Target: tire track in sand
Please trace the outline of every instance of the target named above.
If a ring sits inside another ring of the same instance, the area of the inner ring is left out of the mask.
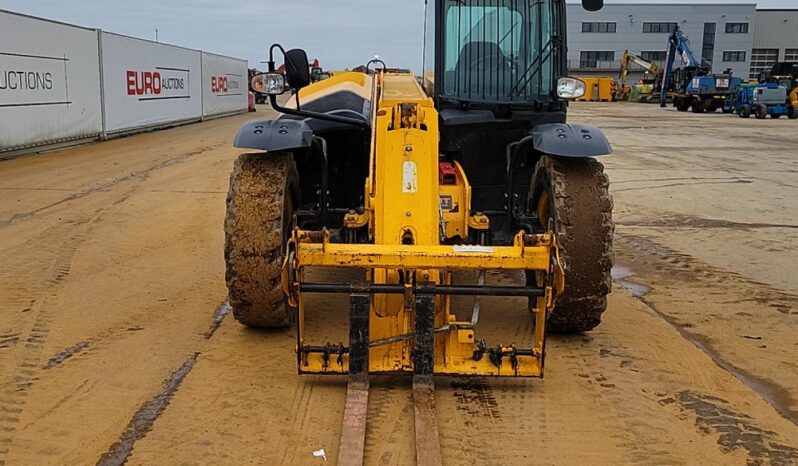
[[[123,190],[108,203],[77,220],[65,221],[45,229],[13,249],[4,251],[0,257],[3,268],[0,272],[0,279],[6,295],[0,306],[0,313],[5,316],[15,316],[4,320],[5,328],[0,327],[0,352],[5,352],[4,363],[0,368],[3,374],[0,378],[0,466],[4,465],[12,444],[25,404],[29,388],[37,381],[48,364],[63,360],[90,345],[75,344],[79,348],[71,352],[69,348],[44,361],[42,354],[56,311],[47,306],[48,300],[56,297],[60,288],[69,277],[73,261],[80,247],[90,238],[93,231],[109,211],[128,200],[153,173],[217,148],[225,144],[217,144],[161,161],[144,169],[68,196],[61,200],[33,211],[15,215],[0,222],[0,228],[6,227],[21,219],[29,219],[53,207],[84,198],[92,194],[103,192],[131,180],[132,185]]]
[[[126,463],[133,451],[136,443],[148,434],[159,417],[163,414],[178,391],[183,381],[198,362],[203,347],[212,339],[214,334],[230,311],[230,303],[226,300],[215,309],[208,330],[200,335],[203,339],[199,349],[186,359],[164,382],[163,388],[149,400],[143,403],[133,415],[125,429],[120,435],[118,441],[112,444],[97,462],[97,466],[120,466]]]
[[[52,299],[69,276],[72,262],[79,248],[87,240],[92,228],[92,223],[98,219],[99,215],[90,220],[74,222],[65,228],[52,227],[28,241],[20,247],[0,257],[0,262],[8,267],[2,273],[2,280],[7,290],[6,298],[0,308],[0,313],[5,316],[17,316],[6,319],[5,324],[20,330],[14,333],[13,343],[0,349],[4,354],[3,376],[0,381],[0,466],[5,463],[5,457],[9,452],[24,407],[28,389],[38,380],[41,368],[41,356],[55,311],[47,306],[48,299]],[[34,259],[42,257],[46,265]]]
[[[619,254],[623,254],[625,263],[631,265],[635,274],[640,274],[635,280],[645,280],[647,287],[651,287],[654,294],[668,297],[666,304],[659,305],[651,296],[636,296],[639,300],[672,326],[686,339],[691,342],[713,359],[718,366],[731,373],[757,393],[790,421],[798,426],[798,411],[794,407],[797,403],[792,392],[788,388],[791,379],[773,380],[764,377],[755,369],[740,367],[739,355],[723,353],[730,348],[729,335],[719,338],[706,332],[702,325],[709,319],[724,319],[732,330],[732,335],[744,332],[764,334],[770,337],[772,344],[777,344],[779,337],[768,324],[767,320],[760,321],[749,319],[753,314],[746,312],[727,315],[741,305],[748,311],[759,309],[777,312],[770,317],[771,321],[789,324],[790,317],[798,315],[798,296],[792,293],[768,284],[749,279],[743,275],[706,264],[690,256],[668,248],[645,236],[629,234],[616,234]],[[691,308],[683,309],[679,306],[667,306],[668,302],[692,302],[703,298],[707,294],[721,298],[711,298],[699,314],[693,314]],[[763,356],[755,354],[746,354],[745,360],[755,357],[762,361]],[[781,348],[786,351],[793,350],[788,343]]]

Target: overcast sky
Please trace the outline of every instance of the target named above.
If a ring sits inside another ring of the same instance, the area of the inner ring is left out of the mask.
[[[377,52],[391,66],[419,68],[420,62],[423,13],[423,0],[240,0],[234,2],[208,0],[0,0],[0,8],[137,37],[154,39],[157,27],[160,41],[247,59],[252,66],[266,59],[266,48],[275,41],[291,48],[298,47],[305,48],[311,58],[318,57],[323,68],[338,69],[360,65]],[[798,8],[797,0],[702,0],[699,3],[757,3],[760,8]],[[652,0],[618,1],[608,0],[606,3],[693,3],[688,0]]]

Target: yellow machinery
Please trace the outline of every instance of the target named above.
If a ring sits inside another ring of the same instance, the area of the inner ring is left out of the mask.
[[[654,98],[654,89],[656,81],[661,79],[661,68],[655,63],[650,62],[633,53],[625,49],[620,64],[620,69],[619,80],[614,91],[614,100],[619,101],[630,100],[630,96],[633,92],[633,87],[627,84],[629,68],[632,63],[636,64],[642,68],[646,73],[648,77],[648,83],[644,83],[640,86],[635,94],[636,101],[650,101],[649,97]]]
[[[236,146],[257,151],[239,156],[231,174],[225,223],[226,279],[234,318],[248,326],[274,328],[297,325],[296,363],[299,374],[349,375],[349,384],[338,464],[362,464],[369,374],[412,373],[418,464],[441,464],[431,378],[436,374],[472,376],[543,377],[547,327],[562,332],[585,332],[599,325],[611,284],[613,222],[609,181],[596,157],[611,153],[611,146],[598,127],[566,123],[567,101],[586,95],[585,82],[568,77],[563,42],[541,38],[563,37],[566,27],[564,2],[525,0],[494,6],[475,0],[425,2],[425,64],[421,77],[389,68],[378,58],[358,68],[312,84],[305,51],[271,46],[268,72],[253,78],[253,88],[270,96],[271,107],[284,114],[277,119],[247,122],[236,137]],[[524,347],[512,341],[486,341],[478,335],[481,296],[526,297],[531,328]],[[349,296],[348,341],[318,341],[308,324],[307,294],[339,293]],[[348,268],[360,274],[354,281],[324,281],[308,271],[317,267]],[[515,271],[525,279],[513,285],[485,284],[488,270]],[[473,296],[470,317],[459,316],[452,310],[452,297]],[[597,83],[597,99],[609,100],[609,85]],[[278,72],[273,56],[278,49],[285,58],[284,72]],[[461,283],[459,271],[472,271],[477,283]],[[601,7],[601,0],[582,1],[592,11]],[[287,104],[276,96],[292,91]]]
[[[586,90],[585,95],[575,100],[582,102],[592,101],[595,102],[611,102],[613,99],[613,93],[616,86],[615,80],[610,77],[581,76],[583,77],[577,77],[585,83]]]
[[[438,112],[413,75],[378,72],[364,79],[363,73],[346,73],[335,76],[322,85],[301,90],[301,101],[312,102],[315,93],[326,93],[332,88],[358,88],[359,94],[369,94],[374,124],[371,131],[372,154],[364,194],[365,208],[362,214],[345,214],[344,224],[356,229],[366,224],[372,244],[338,244],[331,242],[329,232],[293,231],[281,280],[290,305],[298,308],[298,369],[300,373],[348,373],[353,370],[371,373],[413,372],[421,363],[427,373],[475,375],[542,376],[546,314],[552,310],[557,292],[565,285],[553,232],[531,235],[519,230],[512,246],[497,247],[444,244],[450,239],[467,237],[471,231],[488,231],[489,219],[484,215],[470,213],[471,187],[459,163],[441,167],[438,158]],[[452,294],[481,294],[534,297],[534,343],[531,348],[518,348],[509,344],[488,347],[477,339],[474,331],[475,321],[458,321],[450,308]],[[309,341],[305,331],[304,298],[305,292],[334,292],[351,294],[352,328],[357,329],[360,321],[361,346],[320,345]],[[453,270],[485,270],[533,270],[540,276],[535,287],[473,287],[452,285]],[[364,284],[310,284],[303,279],[305,268],[316,266],[346,267],[366,270]]]

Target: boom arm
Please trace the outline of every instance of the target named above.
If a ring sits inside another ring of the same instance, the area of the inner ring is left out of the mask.
[[[705,68],[702,61],[698,60],[690,47],[690,43],[686,36],[677,27],[670,35],[668,39],[668,46],[664,65],[663,82],[661,93],[661,107],[666,107],[667,90],[667,84],[671,78],[676,55],[678,53],[685,67]]]
[[[631,52],[627,48],[624,52],[621,62],[620,82],[622,86],[625,85],[629,70],[630,63],[635,63],[649,73],[654,76],[658,75],[660,71],[660,67],[656,64],[645,60],[641,57]]]

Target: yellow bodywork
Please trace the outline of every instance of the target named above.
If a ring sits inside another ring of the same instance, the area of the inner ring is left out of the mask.
[[[305,308],[302,288],[305,267],[328,266],[365,269],[368,284],[404,286],[404,294],[370,294],[369,322],[368,373],[413,372],[413,362],[415,305],[412,284],[451,285],[453,270],[531,270],[537,272],[538,286],[546,292],[535,298],[531,309],[534,323],[533,346],[525,351],[493,342],[491,348],[499,355],[499,363],[486,355],[477,359],[478,340],[471,322],[458,322],[451,308],[451,296],[437,295],[434,302],[434,374],[486,375],[538,377],[543,375],[546,318],[564,284],[563,272],[558,259],[555,236],[550,233],[529,236],[519,231],[514,245],[502,247],[461,245],[471,230],[488,231],[488,217],[471,210],[471,189],[461,165],[453,164],[454,176],[441,186],[439,179],[439,148],[438,115],[433,103],[411,74],[378,73],[373,74],[342,73],[303,89],[300,96],[304,102],[337,90],[350,90],[368,98],[371,105],[371,148],[369,175],[365,184],[365,210],[361,213],[350,212],[344,216],[343,224],[351,229],[368,225],[370,244],[350,244],[332,243],[327,232],[294,231],[283,271],[283,286],[291,304],[298,308],[298,369],[300,373],[329,374],[348,373],[350,356],[340,349],[339,355],[307,350],[311,344],[305,332]]]
[[[581,76],[577,78],[581,80],[585,83],[586,90],[585,95],[575,100],[583,103],[592,101],[597,102],[608,102],[612,101],[613,95],[613,90],[617,84],[613,78],[608,77]]]

